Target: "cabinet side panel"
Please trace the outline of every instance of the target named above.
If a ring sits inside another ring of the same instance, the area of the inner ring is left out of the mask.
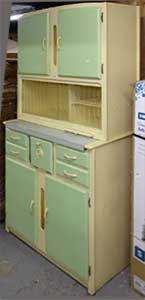
[[[132,138],[128,137],[103,146],[96,149],[96,163],[95,186],[95,209],[96,219],[95,230],[96,246],[95,248],[96,254],[95,262],[96,270],[95,278],[96,282],[96,289],[100,288],[106,281],[110,279],[124,268],[129,262],[129,244],[130,222],[130,198],[131,182],[130,178],[131,160],[131,150]]]
[[[116,136],[119,136],[127,132],[132,131],[132,125],[133,103],[134,83],[138,80],[139,72],[139,47],[138,43],[139,29],[139,21],[138,23],[139,13],[137,6],[118,5],[108,4],[108,53],[107,57],[108,61],[107,63],[108,67],[107,76],[107,85],[108,93],[107,91],[108,103],[108,138],[110,139]]]

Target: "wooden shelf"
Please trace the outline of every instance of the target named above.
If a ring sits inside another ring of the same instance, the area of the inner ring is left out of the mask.
[[[87,100],[83,100],[81,101],[77,101],[70,103],[73,105],[79,105],[92,107],[101,108],[101,104],[99,102],[98,104],[96,103],[89,102],[91,103],[87,102],[83,102]]]
[[[71,123],[79,124],[84,126],[101,129],[102,117],[101,112],[102,108],[101,93],[101,89],[97,87],[79,86],[65,84],[55,83],[50,83],[39,81],[30,80],[22,79],[22,89],[21,93],[22,97],[22,113],[27,114],[43,117],[55,120],[64,121]]]

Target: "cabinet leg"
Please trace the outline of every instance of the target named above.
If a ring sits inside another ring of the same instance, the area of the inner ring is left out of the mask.
[[[93,296],[95,296],[93,295],[97,292],[96,291],[95,289],[92,290],[88,289],[88,295]]]

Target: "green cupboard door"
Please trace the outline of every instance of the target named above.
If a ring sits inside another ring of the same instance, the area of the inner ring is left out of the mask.
[[[28,241],[34,244],[36,237],[35,233],[36,227],[36,217],[37,195],[37,176],[35,170],[16,161],[8,158],[6,158],[6,222],[7,226],[12,227],[14,230]]]
[[[19,22],[18,32],[19,50],[18,69],[19,73],[26,74],[34,74],[47,75],[49,72],[50,57],[49,32],[49,13],[44,12],[46,13],[36,14],[32,15],[28,17],[23,17]]]
[[[84,7],[84,8],[63,9],[59,11],[58,16],[58,71],[59,75],[63,76],[84,77],[96,78],[101,79],[101,8],[88,8]]]
[[[88,193],[72,186],[57,179],[46,176],[45,198],[46,204],[46,208],[47,216],[45,225],[46,235],[46,252],[49,257],[62,266],[71,273],[83,280],[83,281],[87,282],[88,278]]]

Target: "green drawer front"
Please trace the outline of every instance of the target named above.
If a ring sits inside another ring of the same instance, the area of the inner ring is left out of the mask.
[[[28,136],[19,132],[8,129],[6,129],[6,140],[12,143],[25,147],[29,147],[29,140]]]
[[[8,142],[6,142],[6,154],[14,158],[19,159],[25,161],[27,161],[28,163],[29,159],[29,149],[24,148],[20,146],[18,146]]]
[[[52,144],[46,141],[32,137],[31,140],[31,161],[33,165],[46,171],[50,173],[52,173]]]
[[[79,166],[85,168],[89,168],[89,154],[86,152],[83,153],[83,152],[78,151],[69,149],[69,148],[61,146],[56,146],[56,157],[57,159],[69,164]]]
[[[80,184],[84,186],[89,187],[89,175],[88,171],[84,170],[80,170],[79,168],[73,166],[73,167],[65,163],[58,161],[56,163],[56,174],[66,179],[67,180],[72,181],[72,182]]]

